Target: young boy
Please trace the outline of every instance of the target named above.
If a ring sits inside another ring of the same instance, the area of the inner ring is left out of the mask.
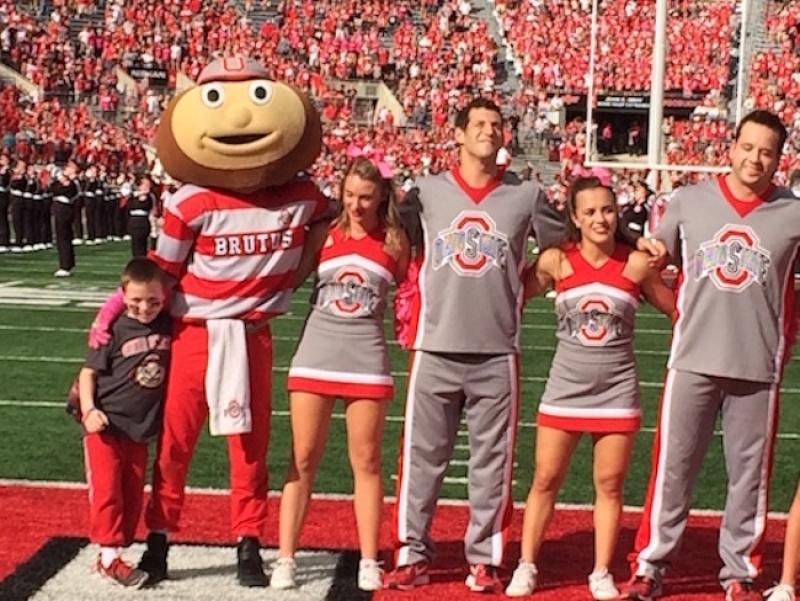
[[[171,319],[168,312],[163,310],[166,296],[163,273],[155,263],[146,258],[134,258],[124,269],[120,278],[126,311],[112,326],[110,344],[89,352],[86,362],[79,375],[81,419],[85,433],[83,443],[90,502],[90,540],[101,547],[95,570],[105,577],[123,586],[137,588],[145,584],[148,575],[122,560],[119,548],[131,545],[142,508],[148,442],[155,439],[160,429],[161,409],[169,360],[171,337]]]

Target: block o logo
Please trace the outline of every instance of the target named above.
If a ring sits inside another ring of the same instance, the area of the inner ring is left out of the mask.
[[[363,301],[362,287],[368,282],[367,276],[362,270],[352,267],[346,267],[337,272],[334,278],[337,283],[341,286],[341,293],[333,304],[335,311],[344,316],[352,316],[360,312],[364,306]]]
[[[464,276],[479,277],[488,271],[493,265],[501,268],[505,267],[508,251],[508,241],[506,236],[498,232],[496,224],[486,213],[463,211],[455,218],[448,229],[441,230],[433,242],[433,268],[438,269],[449,263],[457,273]]]
[[[587,296],[579,301],[576,308],[580,316],[579,324],[575,332],[578,339],[586,346],[604,346],[611,336],[611,331],[609,327],[609,319],[614,306],[613,302],[605,296]]]
[[[765,285],[771,261],[769,251],[761,246],[759,238],[751,228],[743,225],[727,225],[718,232],[711,241],[701,244],[694,257],[694,271],[697,279],[708,276],[717,288],[724,291],[741,292],[754,282]]]

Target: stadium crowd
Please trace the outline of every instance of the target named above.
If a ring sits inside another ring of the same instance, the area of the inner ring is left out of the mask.
[[[0,53],[3,61],[45,92],[37,102],[8,87],[0,89],[0,126],[3,152],[34,165],[37,170],[72,159],[80,165],[101,164],[110,178],[149,171],[152,165],[143,149],[152,137],[160,114],[181,73],[193,79],[214,55],[246,51],[270,66],[275,78],[294,82],[313,96],[323,117],[325,149],[313,172],[328,191],[347,161],[341,150],[351,144],[383,153],[406,188],[416,174],[439,171],[453,162],[452,118],[457,107],[476,92],[498,101],[502,96],[495,86],[500,52],[484,19],[476,17],[468,0],[335,1],[245,2],[242,9],[226,0],[183,0],[175,3],[74,0],[42,1],[30,6],[4,0],[0,2]],[[512,152],[533,152],[560,164],[559,175],[550,190],[561,197],[571,176],[580,172],[585,156],[586,124],[581,118],[564,123],[551,117],[584,94],[588,55],[576,49],[588,47],[590,2],[497,0],[494,12],[503,42],[516,61],[522,85],[504,104],[508,119],[507,145]],[[712,58],[729,54],[732,17],[729,3],[683,1],[671,4],[666,88],[690,94],[707,91],[703,104],[708,110],[685,120],[667,116],[663,125],[666,162],[693,165],[723,164],[732,129],[718,108],[727,67]],[[602,3],[599,30],[622,29],[625,35],[600,35],[598,66],[599,90],[636,91],[649,87],[653,2],[636,8],[627,0]],[[796,109],[798,26],[800,3],[791,2],[769,11],[768,30],[781,52],[760,52],[753,61],[749,105],[775,109],[790,126],[789,148],[800,149],[800,114]],[[399,127],[390,111],[361,114],[352,94],[330,82],[335,79],[378,79],[390,85],[409,120]],[[164,69],[163,88],[144,77],[134,86],[121,86],[114,68]],[[800,166],[793,152],[787,152],[780,167],[784,178]],[[622,187],[634,184],[637,178],[624,173],[618,177]],[[273,17],[256,23],[257,11],[268,11]]]

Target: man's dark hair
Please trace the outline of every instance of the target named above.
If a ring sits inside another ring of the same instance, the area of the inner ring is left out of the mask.
[[[779,138],[777,150],[780,155],[788,135],[786,128],[778,116],[773,112],[766,110],[756,110],[747,114],[738,124],[735,133],[734,139],[738,140],[744,125],[749,122],[755,123],[766,127],[773,131]]]
[[[470,111],[474,109],[486,109],[497,113],[501,119],[501,126],[503,123],[503,116],[500,107],[494,102],[487,98],[477,97],[472,100],[457,113],[455,120],[455,127],[462,130],[465,130],[468,124]]]

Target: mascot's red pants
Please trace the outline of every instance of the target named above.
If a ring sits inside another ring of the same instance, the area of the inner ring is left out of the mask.
[[[153,491],[145,516],[147,527],[151,530],[177,531],[185,494],[184,490],[188,468],[200,432],[206,421],[208,409],[204,391],[208,349],[208,335],[205,326],[178,322],[174,329],[170,369],[164,403],[163,425],[159,439],[153,475]],[[269,438],[271,409],[272,341],[269,328],[265,326],[247,333],[247,345],[251,400],[252,430],[249,434],[227,436],[230,474],[232,534],[237,537],[250,536],[264,538],[266,525],[268,480],[266,460]]]

